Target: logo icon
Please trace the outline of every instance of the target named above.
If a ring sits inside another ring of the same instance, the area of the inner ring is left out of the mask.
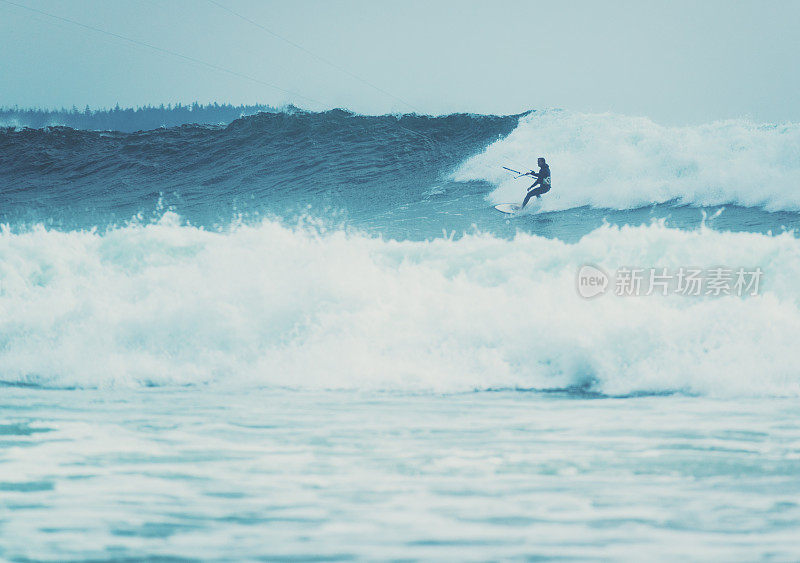
[[[583,265],[578,272],[577,279],[577,290],[580,296],[588,299],[605,293],[609,283],[608,275],[598,267],[590,265]]]

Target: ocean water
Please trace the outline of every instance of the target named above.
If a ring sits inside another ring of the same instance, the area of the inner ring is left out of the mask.
[[[795,560],[800,558],[800,354],[796,343],[800,328],[800,125],[728,121],[688,127],[664,127],[644,118],[541,110],[513,116],[362,116],[339,110],[317,114],[291,109],[242,118],[228,125],[189,125],[134,133],[8,128],[0,131],[0,558],[13,561],[242,560]],[[492,204],[521,201],[528,183],[500,168],[530,169],[539,155],[548,158],[554,183],[537,214],[501,215]],[[621,271],[678,273],[686,268],[704,272],[706,284],[698,294],[681,294],[676,276],[664,290],[622,295]],[[714,293],[709,278],[714,270],[761,272],[759,287]],[[588,265],[609,276],[605,293],[582,298],[579,271]]]

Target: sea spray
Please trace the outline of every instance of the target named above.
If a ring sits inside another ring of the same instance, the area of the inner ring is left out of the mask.
[[[771,210],[800,210],[800,124],[761,124],[746,120],[731,120],[684,127],[664,127],[646,118],[607,114],[586,114],[567,111],[551,110],[533,112],[521,118],[517,129],[458,167],[452,176],[458,181],[485,180],[497,185],[489,198],[494,203],[521,200],[527,185],[523,180],[516,180],[499,166],[505,164],[521,167],[532,167],[539,156],[545,156],[552,169],[553,192],[544,200],[545,210],[560,210],[583,206],[618,209],[630,209],[665,202],[703,206],[733,204],[745,207],[761,207]]]
[[[503,388],[548,389],[580,388],[606,394],[671,393],[748,396],[800,396],[796,337],[800,324],[799,309],[800,243],[791,232],[778,235],[671,229],[660,223],[637,227],[602,226],[573,244],[521,232],[509,241],[486,233],[421,241],[395,241],[344,230],[286,226],[274,220],[212,232],[184,224],[176,214],[167,211],[158,223],[129,225],[105,231],[61,231],[40,227],[24,233],[0,232],[0,372],[5,383],[61,387],[176,385],[272,386],[311,389],[356,389],[454,392]],[[620,297],[612,293],[587,301],[576,292],[575,277],[582,265],[591,263],[609,272],[621,267],[742,266],[762,268],[764,276],[758,296],[660,296]]]

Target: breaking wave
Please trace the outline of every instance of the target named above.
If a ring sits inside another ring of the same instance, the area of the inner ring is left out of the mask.
[[[800,210],[800,123],[759,124],[746,120],[730,120],[696,126],[670,127],[659,125],[649,119],[607,114],[585,114],[555,110],[533,112],[520,118],[518,127],[509,135],[495,142],[483,152],[468,159],[458,167],[453,176],[458,181],[482,180],[490,182],[496,187],[489,197],[495,203],[521,200],[529,183],[513,179],[499,164],[525,169],[534,165],[538,156],[546,156],[552,171],[553,191],[544,200],[544,210],[560,210],[583,206],[617,209],[631,209],[665,202],[703,206],[734,204],[739,206],[764,208],[769,211]]]
[[[509,241],[486,233],[424,241],[397,241],[308,223],[292,227],[270,220],[215,232],[188,225],[169,211],[157,222],[108,229],[60,231],[40,226],[25,232],[0,232],[0,374],[5,384],[53,387],[100,387],[156,385],[273,386],[310,389],[372,389],[411,392],[456,392],[502,388],[577,389],[607,394],[660,393],[748,396],[769,395],[800,396],[800,358],[796,342],[800,324],[800,242],[790,233],[779,235],[672,229],[660,223],[636,227],[601,226],[573,244],[521,232]],[[577,296],[575,274],[587,262],[612,271],[621,266],[760,266],[764,272],[761,295],[753,297],[619,297],[612,294],[589,300]]]

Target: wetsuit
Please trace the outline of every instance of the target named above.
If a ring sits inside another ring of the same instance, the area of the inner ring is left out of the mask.
[[[536,177],[536,181],[534,183],[528,190],[529,190],[523,202],[522,207],[524,208],[530,199],[534,196],[538,197],[551,189],[551,178],[549,166],[547,163],[541,165],[538,173],[531,175]],[[538,185],[540,187],[533,189],[531,189]]]

